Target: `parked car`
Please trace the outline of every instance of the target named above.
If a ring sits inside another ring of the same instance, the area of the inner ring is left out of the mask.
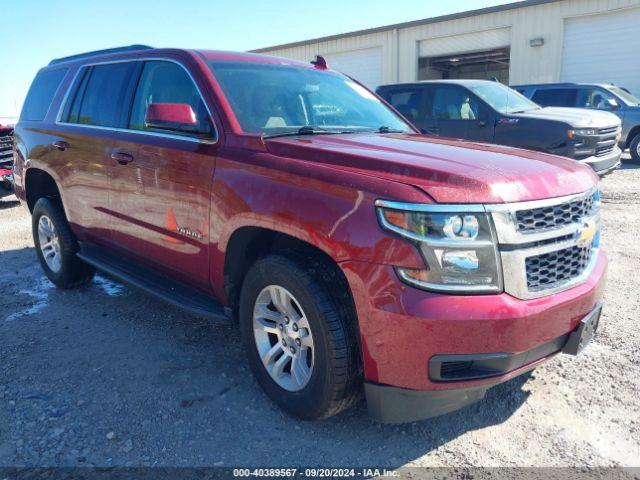
[[[445,137],[465,139],[529,149],[568,157],[589,165],[601,176],[610,172],[620,165],[621,152],[617,145],[620,135],[620,120],[613,114],[606,112],[587,112],[583,110],[563,108],[542,108],[508,87],[498,82],[479,80],[439,80],[381,86],[376,92],[425,133]]]
[[[481,399],[489,387],[531,370],[558,352],[576,354],[588,343],[598,325],[607,261],[600,248],[598,178],[590,168],[568,159],[537,152],[423,136],[363,85],[329,69],[321,58],[310,64],[257,54],[163,49],[134,46],[55,60],[39,71],[27,96],[15,133],[17,196],[31,211],[35,251],[46,276],[61,289],[89,283],[97,268],[187,310],[217,321],[237,320],[252,371],[267,395],[287,412],[302,419],[319,419],[338,413],[357,401],[363,385],[371,415],[382,422],[411,421],[445,413]]]
[[[541,84],[516,86],[512,87],[528,98],[541,105],[583,108],[608,111],[618,116],[622,122],[622,133],[619,144],[622,149],[629,149],[632,159],[636,162],[640,162],[640,99],[631,94],[627,89],[611,84],[592,84],[559,83],[555,84]]]
[[[7,196],[13,193],[13,177],[12,173],[13,163],[13,125],[0,125],[0,198]]]

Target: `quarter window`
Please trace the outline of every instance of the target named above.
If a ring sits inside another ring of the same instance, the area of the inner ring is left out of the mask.
[[[205,105],[193,81],[181,66],[172,62],[162,61],[147,61],[144,66],[138,85],[129,122],[129,128],[137,130],[154,130],[145,125],[145,119],[148,107],[152,103],[174,103],[190,105],[196,116],[197,124],[193,133],[180,132],[181,135],[197,136],[208,135],[214,130]],[[167,131],[157,130],[165,133]]]
[[[68,69],[58,69],[39,73],[34,80],[30,88],[24,103],[20,119],[28,121],[43,121],[50,106],[54,96]]]

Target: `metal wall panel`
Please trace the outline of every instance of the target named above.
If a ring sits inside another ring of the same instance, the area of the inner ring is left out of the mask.
[[[562,0],[554,2],[528,6],[432,23],[393,28],[387,30],[343,36],[325,41],[321,40],[287,48],[273,48],[260,52],[303,60],[310,60],[317,54],[329,54],[378,47],[382,49],[382,83],[393,83],[401,81],[415,81],[418,77],[418,60],[422,42],[445,37],[474,34],[502,29],[510,29],[511,54],[510,79],[511,84],[556,82],[560,81],[562,60],[564,27],[566,19],[593,14],[604,14],[640,6],[640,0]],[[540,37],[544,38],[544,46],[530,47],[529,40]],[[602,43],[606,45],[608,32],[598,34]]]

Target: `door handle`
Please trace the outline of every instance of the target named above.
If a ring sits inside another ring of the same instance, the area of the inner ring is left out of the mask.
[[[52,146],[58,150],[63,151],[64,151],[70,147],[69,143],[68,143],[65,141],[57,141],[53,142]]]
[[[479,127],[482,127],[486,126],[487,122],[483,120],[480,120],[478,123]]]
[[[436,127],[430,127],[426,129],[425,132],[429,134],[433,134],[438,135],[440,132],[440,128]]]
[[[132,155],[122,152],[114,152],[111,154],[111,158],[116,161],[121,165],[126,165],[130,163],[135,159]]]

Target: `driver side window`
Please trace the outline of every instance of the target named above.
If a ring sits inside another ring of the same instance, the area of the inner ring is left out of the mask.
[[[214,130],[205,105],[193,81],[182,67],[175,63],[167,61],[146,61],[139,80],[133,104],[129,125],[129,129],[156,131],[144,124],[148,106],[152,103],[170,103],[190,105],[196,116],[197,124],[193,133],[177,132],[171,132],[174,134],[192,136],[201,136],[209,134]]]
[[[610,100],[615,100],[613,96],[604,90],[597,88],[584,88],[579,90],[576,105],[579,108],[589,108],[603,110],[611,110]]]
[[[438,120],[476,120],[479,116],[479,108],[478,103],[474,97],[468,92],[462,88],[447,86],[439,86],[434,89],[432,105],[430,111],[431,118]]]

